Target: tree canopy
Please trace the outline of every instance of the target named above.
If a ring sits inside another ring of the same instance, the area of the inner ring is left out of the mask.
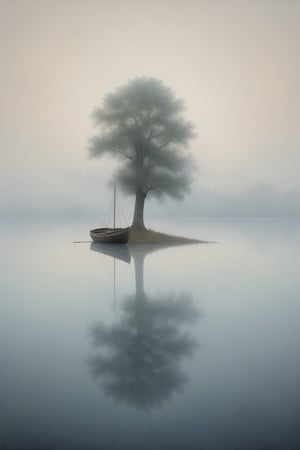
[[[91,157],[101,157],[106,154],[124,161],[113,176],[124,192],[136,195],[135,215],[133,224],[136,229],[144,228],[143,217],[144,201],[149,193],[157,197],[169,196],[176,199],[180,199],[188,192],[191,181],[192,164],[189,154],[183,153],[182,149],[187,147],[188,141],[194,136],[193,125],[184,119],[181,114],[184,110],[184,103],[175,97],[171,89],[165,86],[160,80],[153,78],[136,78],[112,93],[106,95],[101,106],[94,110],[93,117],[99,128],[99,133],[91,139],[89,150]]]

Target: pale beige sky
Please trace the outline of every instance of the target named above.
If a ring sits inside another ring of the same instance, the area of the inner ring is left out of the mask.
[[[137,76],[154,76],[161,79],[186,101],[186,116],[197,126],[198,138],[190,145],[200,167],[197,183],[206,189],[239,191],[260,184],[269,184],[279,189],[299,189],[300,103],[300,2],[296,0],[172,0],[147,1],[141,0],[0,0],[0,74],[1,96],[0,111],[1,133],[1,200],[17,204],[31,202],[38,207],[47,200],[55,208],[56,202],[84,202],[92,190],[104,185],[112,168],[111,160],[91,161],[87,159],[87,141],[95,132],[89,115],[105,94]]]

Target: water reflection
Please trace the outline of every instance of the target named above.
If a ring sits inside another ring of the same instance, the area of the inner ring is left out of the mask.
[[[128,246],[127,245],[123,245],[103,244],[95,242],[92,242],[90,246],[90,250],[97,252],[110,256],[114,258],[125,262],[130,263],[131,259],[131,254]]]
[[[122,315],[117,322],[109,326],[100,322],[93,326],[91,330],[93,353],[89,360],[89,366],[93,377],[99,380],[106,393],[116,400],[133,406],[139,409],[147,410],[160,405],[175,393],[181,390],[187,380],[181,366],[182,359],[187,356],[191,356],[196,346],[196,342],[188,327],[199,319],[201,313],[195,306],[189,293],[166,293],[151,298],[145,293],[144,284],[144,260],[149,251],[153,251],[153,248],[132,248],[130,252],[135,264],[135,272],[136,292],[121,302]],[[110,246],[109,253],[114,248]],[[99,246],[96,251],[101,251]]]

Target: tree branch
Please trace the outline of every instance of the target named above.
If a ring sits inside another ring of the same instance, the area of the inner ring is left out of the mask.
[[[146,138],[149,142],[151,138],[152,137],[156,130],[154,129],[152,129],[149,134],[147,138]]]
[[[121,155],[130,160],[134,163],[136,164],[136,160],[135,162],[134,158],[131,157],[127,154],[119,150],[115,149],[111,149],[112,152],[113,150],[113,152],[121,154]]]
[[[153,186],[148,187],[145,191],[145,195],[146,195],[150,192],[148,191],[155,190],[163,190],[159,187]]]
[[[156,151],[159,151],[163,148],[170,144],[171,141],[169,141],[156,148]]]

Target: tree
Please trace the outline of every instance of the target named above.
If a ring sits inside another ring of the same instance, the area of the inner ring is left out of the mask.
[[[144,219],[144,203],[147,196],[151,194],[159,198],[167,195],[176,199],[180,199],[188,192],[191,181],[191,157],[186,153],[182,153],[182,149],[187,147],[187,143],[193,135],[193,125],[182,118],[181,114],[185,107],[181,100],[176,99],[171,89],[167,88],[161,81],[153,78],[136,78],[114,92],[106,95],[101,106],[96,108],[93,114],[96,123],[100,129],[100,133],[91,139],[89,150],[91,157],[101,157],[106,154],[124,161],[113,177],[125,193],[135,195],[135,207],[132,228],[136,230],[145,230]]]

